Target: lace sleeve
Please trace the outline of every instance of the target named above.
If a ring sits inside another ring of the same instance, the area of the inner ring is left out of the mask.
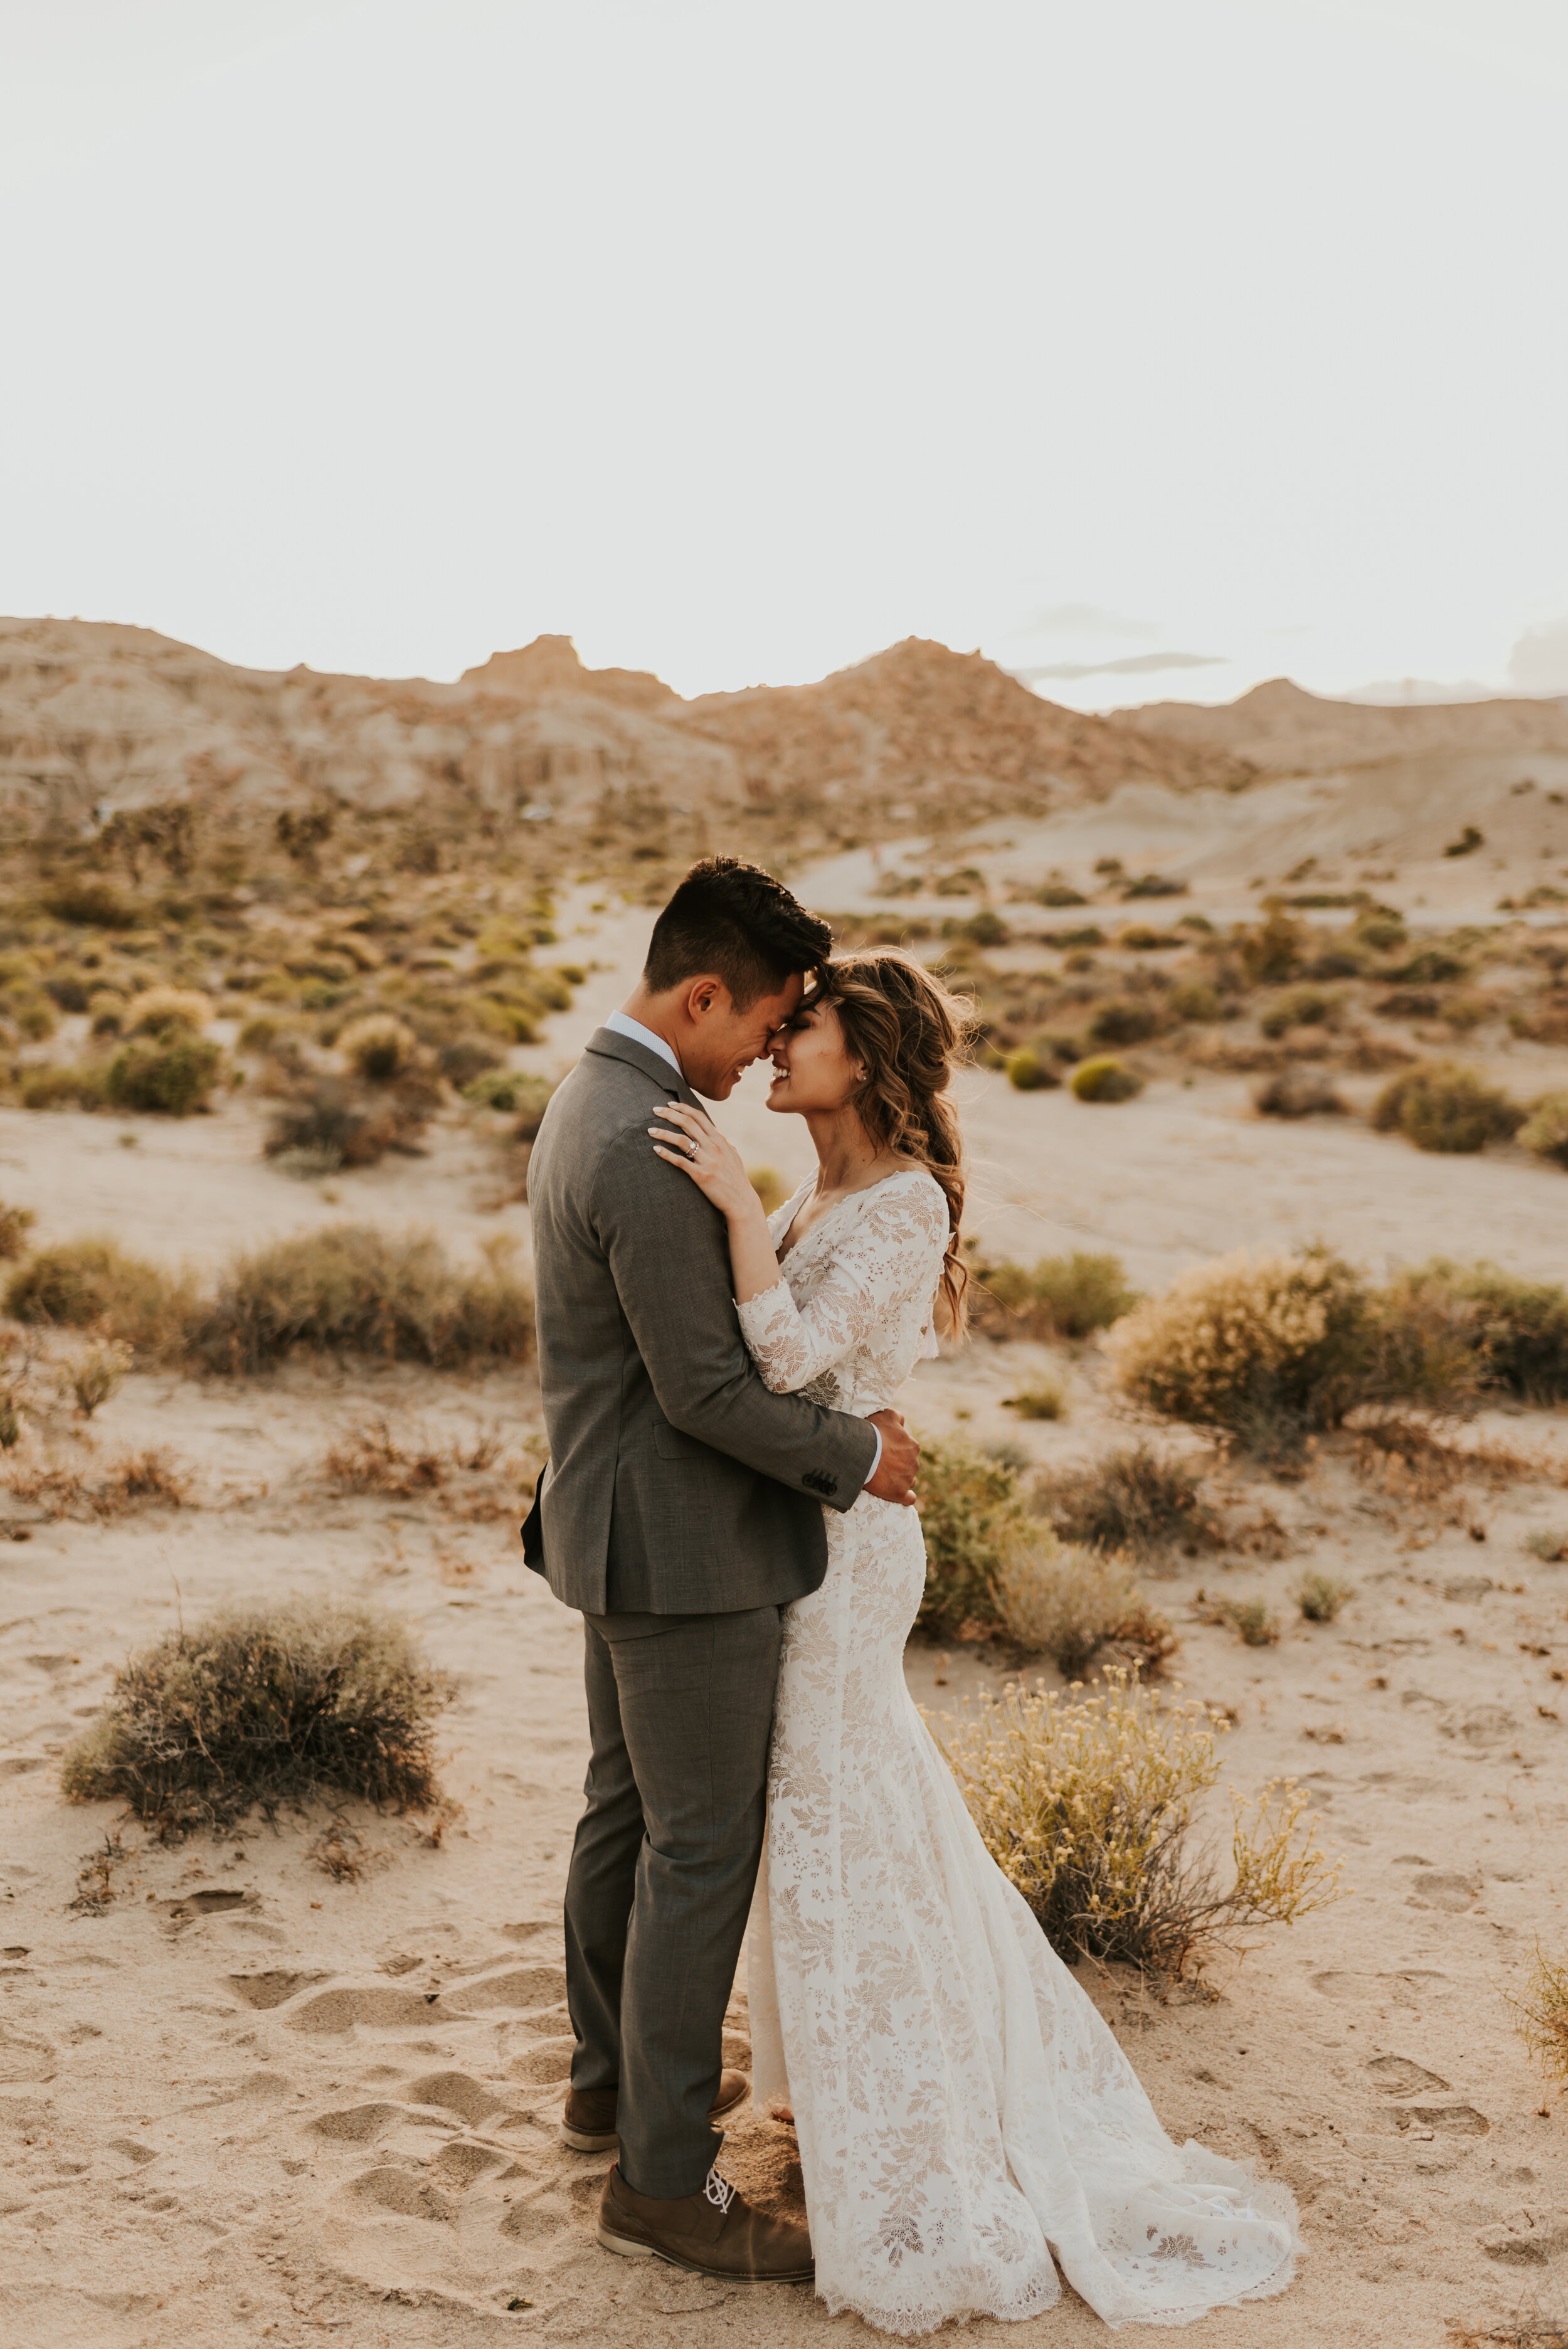
[[[938,1186],[929,1177],[880,1186],[880,1195],[849,1228],[805,1308],[797,1308],[786,1279],[738,1307],[741,1332],[767,1385],[775,1392],[797,1392],[864,1340],[901,1306],[916,1301],[928,1306],[935,1287],[948,1235],[947,1205]]]

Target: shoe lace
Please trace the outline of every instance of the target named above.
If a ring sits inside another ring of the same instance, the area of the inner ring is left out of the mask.
[[[709,2171],[704,2189],[705,2199],[721,2211],[726,2213],[738,2190],[734,2185],[722,2177],[714,2167]]]

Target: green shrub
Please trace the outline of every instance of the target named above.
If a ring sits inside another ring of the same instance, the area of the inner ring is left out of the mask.
[[[127,1007],[126,998],[117,990],[99,988],[92,994],[87,1007],[90,1022],[90,1032],[96,1036],[119,1033]]]
[[[1102,1649],[1114,1646],[1120,1661],[1157,1668],[1177,1645],[1168,1621],[1153,1608],[1125,1559],[1068,1550],[1046,1533],[1029,1551],[1020,1551],[1005,1561],[996,1580],[996,1599],[1003,1629],[1018,1646],[1033,1654],[1047,1654],[1068,1678],[1081,1677]]]
[[[141,910],[105,882],[89,880],[66,880],[48,890],[42,900],[46,911],[58,920],[73,926],[117,929],[134,929],[142,920]]]
[[[1189,1270],[1161,1298],[1146,1300],[1117,1324],[1105,1340],[1115,1381],[1131,1400],[1164,1416],[1229,1430],[1265,1454],[1287,1451],[1307,1430],[1335,1426],[1360,1405],[1404,1399],[1443,1410],[1462,1407],[1478,1391],[1473,1309],[1429,1288],[1374,1290],[1353,1267],[1321,1248],[1295,1256],[1236,1254]]]
[[[1220,1598],[1212,1603],[1210,1620],[1230,1623],[1246,1645],[1255,1647],[1278,1644],[1281,1630],[1276,1619],[1260,1597],[1246,1599]]]
[[[1226,1723],[1198,1703],[1163,1701],[1119,1671],[1105,1692],[1079,1699],[1015,1686],[946,1726],[945,1755],[990,1855],[1026,1902],[1058,1954],[1124,1961],[1174,1980],[1201,1971],[1207,1957],[1241,1930],[1264,1920],[1288,1922],[1338,1898],[1338,1871],[1315,1844],[1306,1793],[1288,1783],[1268,1786],[1254,1806],[1233,1798],[1233,1883],[1225,1891],[1187,1847],[1196,1804],[1219,1777],[1215,1744]]]
[[[1311,1572],[1304,1576],[1295,1591],[1296,1602],[1303,1619],[1314,1622],[1334,1622],[1345,1605],[1356,1595],[1354,1585],[1319,1572]]]
[[[463,1274],[453,1268],[438,1239],[418,1232],[395,1237],[372,1227],[343,1224],[278,1242],[234,1259],[196,1323],[190,1341],[195,1357],[212,1370],[237,1374],[255,1373],[298,1348],[424,1361],[438,1368],[487,1356],[521,1361],[531,1352],[533,1330],[532,1298],[500,1248],[492,1248],[482,1270]]]
[[[337,1048],[348,1064],[365,1082],[387,1086],[405,1075],[413,1064],[418,1048],[415,1035],[403,1022],[389,1014],[371,1014],[352,1022],[338,1037]]]
[[[1077,1099],[1088,1103],[1115,1103],[1133,1098],[1143,1090],[1144,1080],[1114,1057],[1102,1056],[1085,1060],[1076,1070],[1070,1081],[1071,1091]]]
[[[283,1806],[301,1806],[322,1795],[349,1796],[400,1810],[429,1808],[441,1799],[434,1757],[434,1721],[453,1692],[448,1681],[423,1661],[406,1626],[375,1609],[295,1599],[267,1609],[234,1610],[191,1630],[172,1631],[121,1667],[103,1713],[63,1756],[60,1785],[68,1800],[119,1800],[167,1837],[202,1828],[230,1827],[254,1805],[271,1817]]]
[[[1190,885],[1186,882],[1155,873],[1147,873],[1137,878],[1129,880],[1122,885],[1120,894],[1124,900],[1166,898],[1189,893]]]
[[[69,967],[60,967],[46,975],[43,982],[45,992],[61,1011],[70,1014],[84,1014],[88,1009],[92,986],[86,973]]]
[[[1532,1104],[1526,1123],[1519,1128],[1517,1138],[1523,1147],[1568,1171],[1568,1091],[1546,1094]]]
[[[1112,998],[1096,1007],[1088,1025],[1088,1039],[1097,1046],[1125,1046],[1145,1040],[1155,1033],[1160,1022],[1156,1011],[1145,1002]]]
[[[1129,1286],[1121,1260],[1113,1254],[1075,1251],[1068,1257],[1045,1257],[1029,1270],[1006,1258],[994,1263],[976,1260],[972,1267],[975,1285],[971,1317],[977,1329],[1049,1339],[1078,1340],[1109,1326],[1138,1301],[1138,1292]]]
[[[1253,1106],[1261,1115],[1295,1119],[1315,1114],[1344,1112],[1346,1105],[1328,1079],[1317,1071],[1290,1068],[1264,1080],[1253,1092]]]
[[[1089,901],[1083,895],[1067,885],[1058,883],[1047,883],[1034,893],[1036,902],[1047,907],[1057,908],[1081,905]]]
[[[17,990],[8,994],[5,1008],[23,1037],[28,1041],[37,1043],[49,1040],[58,1032],[58,1014],[53,1003],[44,993]]]
[[[193,1034],[208,1023],[213,1012],[210,999],[200,991],[156,985],[137,996],[130,1007],[130,1018],[125,1024],[125,1033],[149,1034],[164,1039],[181,1030]]]
[[[1568,1296],[1561,1283],[1531,1281],[1481,1259],[1465,1267],[1445,1258],[1436,1258],[1398,1277],[1391,1286],[1394,1295],[1450,1306],[1468,1318],[1468,1333],[1480,1382],[1539,1406],[1568,1400]]]
[[[1060,1080],[1055,1071],[1037,1051],[1025,1047],[1007,1055],[1004,1063],[1008,1081],[1015,1089],[1025,1092],[1059,1087]]]
[[[105,1085],[107,1098],[113,1106],[134,1112],[183,1117],[206,1105],[219,1077],[222,1059],[219,1047],[208,1040],[176,1031],[172,1041],[150,1046],[130,1045],[118,1054],[109,1066]]]
[[[1032,1504],[1065,1541],[1146,1558],[1178,1544],[1188,1550],[1217,1545],[1220,1523],[1205,1495],[1202,1470],[1184,1462],[1164,1458],[1143,1442],[1082,1466],[1050,1469],[1037,1478]]]
[[[1390,976],[1403,984],[1425,987],[1460,979],[1468,975],[1469,966],[1465,960],[1450,952],[1438,947],[1421,949]]]
[[[1261,1015],[1259,1024],[1263,1035],[1278,1040],[1296,1026],[1329,1023],[1337,1007],[1336,999],[1314,985],[1295,986],[1275,998]]]
[[[44,1063],[22,1071],[19,1092],[23,1108],[34,1111],[48,1111],[70,1104],[90,1111],[101,1107],[106,1100],[106,1071],[99,1066],[72,1063]]]
[[[1357,939],[1373,953],[1390,954],[1407,942],[1408,932],[1403,917],[1390,908],[1374,908],[1369,914],[1357,919],[1355,927]]]
[[[1222,1005],[1216,989],[1207,981],[1192,980],[1180,983],[1174,988],[1169,999],[1172,1011],[1181,1019],[1200,1023],[1218,1021],[1222,1016]]]
[[[1006,1564],[1029,1548],[1033,1531],[1018,1492],[1016,1474],[1003,1463],[985,1456],[962,1441],[949,1439],[923,1444],[919,1475],[919,1512],[928,1566],[918,1622],[940,1637],[994,1630],[999,1622],[996,1583]]]
[[[1301,959],[1306,934],[1304,926],[1275,905],[1269,907],[1263,924],[1241,931],[1237,942],[1246,977],[1253,984],[1278,985],[1294,976]]]
[[[532,1119],[532,1134],[518,1136],[521,1139],[532,1139],[537,1133],[543,1113],[555,1087],[547,1078],[515,1070],[498,1069],[480,1075],[465,1089],[464,1097],[471,1102],[505,1113]]]
[[[123,1252],[113,1240],[89,1238],[58,1245],[37,1252],[11,1277],[5,1293],[5,1312],[23,1323],[98,1329],[105,1339],[125,1342],[144,1358],[170,1360],[181,1352],[193,1301],[190,1283],[184,1277],[170,1277],[155,1265]]]
[[[1398,1131],[1423,1151],[1466,1154],[1482,1150],[1489,1141],[1511,1138],[1528,1113],[1499,1089],[1487,1085],[1475,1072],[1453,1062],[1418,1063],[1396,1075],[1377,1096],[1371,1120],[1377,1132]]]
[[[237,1038],[237,1049],[244,1053],[265,1054],[273,1052],[291,1033],[289,1025],[271,1013],[253,1015],[240,1028]]]
[[[24,1256],[27,1247],[26,1236],[36,1222],[35,1210],[0,1205],[0,1260],[15,1260]]]
[[[1057,1422],[1066,1414],[1066,1393],[1058,1382],[1042,1381],[1020,1389],[1012,1395],[1004,1399],[1006,1407],[1014,1411],[1021,1420],[1035,1422]]]

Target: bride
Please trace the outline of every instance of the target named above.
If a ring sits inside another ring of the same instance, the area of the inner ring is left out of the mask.
[[[793,2109],[820,2297],[891,2334],[916,2334],[970,2313],[1023,2320],[1058,2299],[1057,2267],[1106,2322],[1186,2323],[1220,2305],[1283,2290],[1292,2277],[1298,2230],[1289,2191],[1192,2144],[1171,2144],[1114,2036],[990,1857],[903,1681],[903,1651],[923,1595],[925,1554],[914,1514],[864,1494],[846,1515],[825,1509],[830,1558],[823,1586],[787,1609],[771,1754],[767,1846],[748,1946],[757,2099]],[[936,1293],[961,1327],[965,1275],[957,1244],[965,1183],[957,1117],[945,1093],[962,1036],[962,1009],[913,957],[888,950],[851,954],[829,965],[824,986],[773,1039],[770,1109],[803,1115],[818,1151],[818,1174],[767,1219],[737,1153],[698,1109],[673,1103],[654,1141],[726,1216],[740,1328],[767,1384],[863,1416],[889,1404],[918,1359],[934,1355]]]

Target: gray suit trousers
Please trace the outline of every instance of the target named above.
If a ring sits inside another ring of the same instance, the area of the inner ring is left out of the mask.
[[[567,1993],[575,2042],[571,2080],[580,2091],[617,2086],[621,2173],[635,2192],[661,2199],[700,2192],[723,2139],[707,2119],[719,2084],[723,2025],[759,1863],[766,1817],[766,1774],[781,1642],[779,1608],[769,1605],[729,1613],[585,1615],[585,1675],[592,1752],[565,1897]]]

